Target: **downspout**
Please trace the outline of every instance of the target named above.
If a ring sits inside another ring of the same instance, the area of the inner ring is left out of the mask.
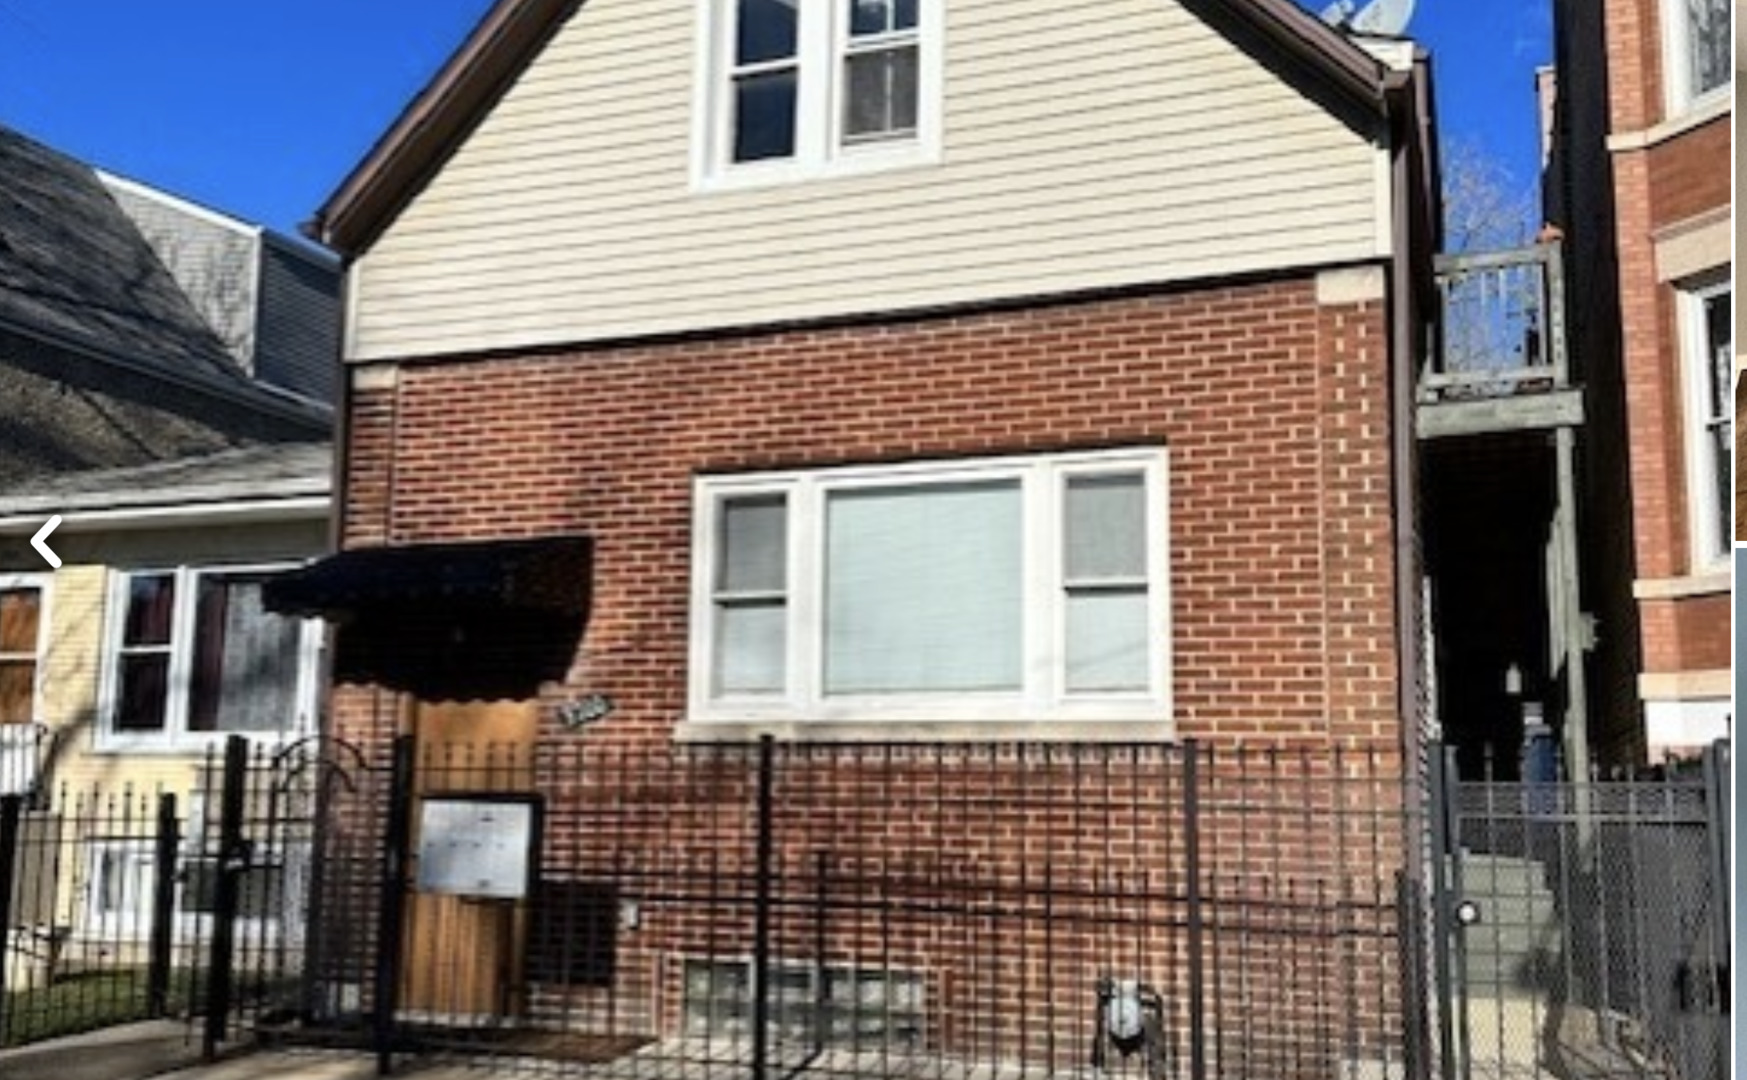
[[[1414,153],[1430,132],[1408,128],[1413,124],[1429,126],[1420,108],[1419,80],[1406,72],[1392,72],[1387,89],[1388,123],[1392,137],[1392,227],[1397,239],[1391,263],[1391,399],[1394,542],[1398,668],[1397,710],[1403,724],[1401,747],[1409,776],[1418,776],[1415,765],[1424,753],[1420,694],[1422,649],[1418,529],[1417,440],[1415,430],[1415,359],[1424,343],[1418,331],[1421,307],[1416,272],[1417,243]]]
[[[1419,350],[1427,345],[1419,330],[1423,310],[1416,272],[1423,243],[1415,210],[1437,195],[1419,190],[1419,182],[1430,179],[1431,163],[1423,160],[1416,176],[1415,156],[1427,153],[1433,133],[1424,77],[1417,56],[1411,72],[1390,72],[1385,85],[1385,126],[1391,141],[1391,225],[1396,238],[1391,263],[1390,314],[1391,329],[1390,370],[1392,482],[1398,670],[1397,707],[1401,730],[1404,862],[1396,887],[1403,914],[1402,932],[1420,935],[1433,861],[1442,857],[1432,849],[1429,813],[1440,813],[1431,798],[1429,771],[1443,766],[1429,757],[1421,691],[1425,641],[1422,621],[1431,615],[1423,609],[1419,552],[1418,469],[1415,397]],[[1423,955],[1416,946],[1407,952],[1415,969],[1404,988],[1406,1023],[1416,1032],[1430,1032],[1423,997],[1408,990],[1425,984]],[[1428,1055],[1408,1065],[1413,1080],[1426,1080],[1432,1073]],[[1429,1046],[1429,1039],[1414,1038],[1409,1045]],[[1428,248],[1434,243],[1434,231],[1422,238]],[[1429,268],[1431,252],[1423,257]]]

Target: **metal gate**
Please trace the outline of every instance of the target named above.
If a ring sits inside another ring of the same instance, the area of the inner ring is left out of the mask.
[[[22,791],[0,796],[0,1046],[17,1045],[135,1020],[164,1019],[188,1024],[191,1045],[209,1058],[225,1045],[304,1011],[303,964],[318,804],[331,769],[322,744],[313,739],[287,745],[232,737],[190,770],[186,782],[146,791],[130,785],[57,783],[44,776]]]
[[[1446,1080],[1650,1076],[1675,1080],[1724,1080],[1729,1075],[1728,746],[1718,742],[1697,763],[1659,768],[1654,774],[1583,782],[1465,781],[1457,776],[1453,749],[1437,755],[1431,792],[1433,959],[1440,1072]]]

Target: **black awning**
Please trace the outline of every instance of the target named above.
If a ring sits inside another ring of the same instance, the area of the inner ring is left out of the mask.
[[[264,605],[278,613],[346,622],[413,611],[445,611],[453,615],[523,612],[584,616],[588,613],[592,566],[592,540],[581,535],[536,538],[400,545],[347,550],[269,579],[263,586]]]

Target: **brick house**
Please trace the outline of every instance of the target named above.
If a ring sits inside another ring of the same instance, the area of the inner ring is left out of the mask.
[[[1545,187],[1549,220],[1565,231],[1570,260],[1573,347],[1591,370],[1589,472],[1593,515],[1585,536],[1593,558],[1590,592],[1596,598],[1598,715],[1592,728],[1604,734],[1599,755],[1614,762],[1655,761],[1729,735],[1731,710],[1730,594],[1731,506],[1734,347],[1731,263],[1731,6],[1716,2],[1676,4],[1647,0],[1610,0],[1602,5],[1556,3],[1556,91]]]
[[[414,890],[406,911],[410,965],[446,937],[491,969],[401,978],[399,1005],[428,1017],[505,1013],[578,1023],[608,1015],[640,1036],[713,1030],[713,1002],[745,1021],[743,960],[755,931],[744,907],[667,908],[629,867],[754,855],[714,811],[748,797],[747,774],[708,772],[767,735],[786,764],[774,812],[811,838],[833,834],[888,881],[911,849],[1023,876],[1026,829],[1079,811],[1047,781],[959,806],[1018,777],[999,745],[1051,772],[1082,748],[1158,753],[1177,744],[1276,749],[1326,778],[1369,761],[1368,808],[1397,814],[1420,737],[1411,382],[1424,344],[1436,226],[1428,61],[1409,42],[1353,40],[1285,2],[1127,0],[1072,12],[1037,3],[649,4],[502,0],[320,211],[314,234],[349,259],[338,554],[285,581],[270,603],[339,621],[332,731],[380,764],[396,735],[416,740],[412,790],[538,796],[545,824],[538,873],[584,893],[614,865],[610,955],[567,981],[550,956],[599,916],[532,909],[481,917]],[[883,986],[962,1041],[1001,1026],[971,1019],[972,954],[886,929]],[[1181,864],[1168,823],[1128,809],[1127,868],[1139,876]],[[819,951],[843,958],[813,981],[864,977],[866,937],[817,931]],[[1081,1027],[1095,963],[1088,929],[1057,1009]],[[1265,848],[1281,890],[1324,855],[1273,833]],[[1366,856],[1369,890],[1401,864],[1400,830]],[[1061,824],[1034,850],[1073,860],[1091,837]],[[1132,803],[1171,798],[1165,772],[1125,780]],[[336,1009],[389,989],[338,985]],[[947,819],[976,835],[971,851],[942,840]],[[1356,1018],[1400,1009],[1348,998]],[[809,945],[778,925],[779,954]]]

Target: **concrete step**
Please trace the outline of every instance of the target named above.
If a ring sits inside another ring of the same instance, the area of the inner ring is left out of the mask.
[[[1539,863],[1520,859],[1507,859],[1502,857],[1465,855],[1459,865],[1450,867],[1450,879],[1453,883],[1459,874],[1462,889],[1466,892],[1494,895],[1551,895],[1547,885],[1545,869]]]
[[[1464,945],[1469,956],[1486,955],[1520,956],[1537,949],[1546,952],[1558,952],[1563,946],[1563,934],[1559,927],[1544,925],[1490,925],[1484,923],[1467,928],[1464,935]]]
[[[1473,954],[1468,956],[1463,971],[1469,993],[1484,992],[1518,992],[1543,991],[1555,983],[1560,960],[1557,953],[1540,950],[1531,950],[1519,955]]]

